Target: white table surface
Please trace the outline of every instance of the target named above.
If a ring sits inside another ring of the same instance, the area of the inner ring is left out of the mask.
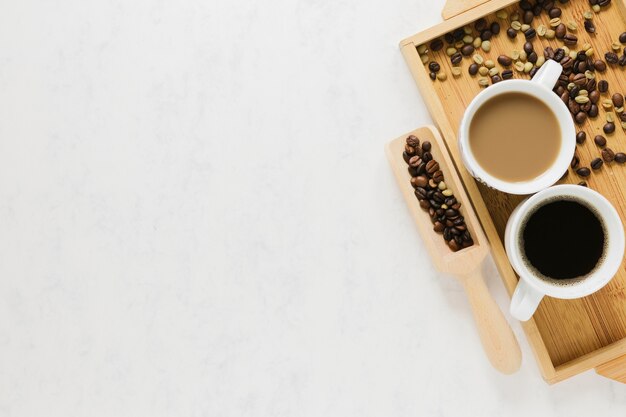
[[[512,324],[521,341],[524,358],[521,372],[507,377],[492,370],[482,352],[463,292],[455,281],[434,272],[383,155],[385,141],[431,121],[397,46],[401,39],[438,22],[443,1],[412,0],[386,1],[237,0],[231,1],[20,1],[0,4],[0,416],[553,416],[625,415],[626,388],[589,372],[551,387],[543,381],[518,323]],[[501,307],[506,308],[507,297],[491,263],[488,282]]]

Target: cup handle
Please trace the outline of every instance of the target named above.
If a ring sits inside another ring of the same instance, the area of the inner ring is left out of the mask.
[[[544,295],[544,294],[529,286],[524,280],[520,279],[514,293],[511,301],[510,312],[512,316],[521,321],[526,321],[530,319],[536,310]]]
[[[559,78],[561,74],[563,69],[560,64],[553,60],[547,60],[540,68],[535,75],[531,80],[531,81],[539,84],[551,90],[553,89]]]

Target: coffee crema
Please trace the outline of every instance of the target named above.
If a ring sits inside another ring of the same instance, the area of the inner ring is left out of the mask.
[[[526,93],[510,92],[495,96],[481,105],[472,118],[469,129],[469,144],[471,152],[479,165],[493,177],[509,182],[521,182],[533,180],[550,169],[556,160],[562,145],[562,134],[556,115],[544,102]]]

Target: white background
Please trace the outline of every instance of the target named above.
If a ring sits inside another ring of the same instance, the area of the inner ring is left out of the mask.
[[[554,416],[625,415],[626,388],[589,372],[551,387],[544,383],[517,322],[513,324],[525,357],[520,373],[505,377],[492,370],[483,355],[461,286],[433,270],[384,157],[384,142],[431,121],[396,44],[403,38],[438,22],[443,1],[397,0],[151,1],[17,1],[0,4],[0,416]],[[501,306],[506,308],[507,298],[491,263],[488,281]]]

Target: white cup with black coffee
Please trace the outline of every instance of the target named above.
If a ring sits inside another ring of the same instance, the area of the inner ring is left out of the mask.
[[[531,194],[555,184],[567,170],[575,151],[575,127],[568,108],[558,96],[551,91],[557,82],[562,71],[561,65],[548,59],[531,80],[506,80],[490,86],[475,97],[466,109],[460,125],[458,143],[463,163],[471,175],[484,184],[501,191],[512,194]]]
[[[508,259],[520,278],[513,295],[510,309],[512,316],[525,322],[533,315],[545,295],[563,299],[580,298],[596,292],[608,283],[618,271],[624,256],[625,241],[623,225],[616,210],[607,199],[597,192],[586,187],[568,184],[554,186],[539,192],[520,203],[510,216],[506,228],[504,241]]]

